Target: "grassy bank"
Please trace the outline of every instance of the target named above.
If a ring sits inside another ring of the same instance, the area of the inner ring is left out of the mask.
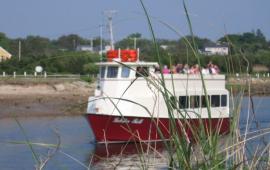
[[[265,79],[251,78],[248,79],[244,78],[239,79],[237,78],[228,78],[226,82],[226,88],[230,91],[231,95],[235,95],[242,91],[243,91],[245,96],[249,95],[256,96],[269,96],[270,94],[270,80],[269,78]]]

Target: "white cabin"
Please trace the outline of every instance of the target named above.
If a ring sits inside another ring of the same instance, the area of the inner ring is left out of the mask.
[[[100,69],[100,78],[98,81],[97,89],[95,91],[95,96],[89,98],[87,113],[95,114],[121,116],[142,117],[168,118],[168,110],[162,94],[166,91],[160,84],[162,77],[160,73],[155,72],[155,67],[158,63],[150,62],[128,62],[122,63],[111,61],[113,62],[107,62],[99,63]],[[209,118],[209,114],[207,110],[206,97],[207,95],[211,111],[211,118],[225,118],[229,117],[229,93],[225,88],[225,75],[203,75],[203,80],[201,78],[201,74],[164,74],[164,78],[166,86],[171,102],[175,102],[183,114],[180,114],[175,108],[175,118],[182,118],[184,117],[192,119],[201,118]],[[204,90],[203,85],[203,81],[205,82],[206,92]]]

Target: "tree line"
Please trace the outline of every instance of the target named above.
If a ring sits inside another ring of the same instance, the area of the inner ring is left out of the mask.
[[[100,57],[98,53],[92,52],[77,51],[76,49],[78,45],[90,45],[90,40],[83,38],[76,34],[64,35],[55,40],[38,36],[28,36],[25,38],[10,39],[4,33],[0,33],[0,45],[12,54],[14,56],[9,60],[0,62],[0,72],[4,71],[8,73],[15,71],[22,74],[24,71],[33,72],[36,65],[42,66],[47,73],[61,73],[84,74],[97,73],[98,70],[94,63],[99,61]],[[176,40],[158,39],[157,41],[162,63],[168,65],[179,63],[192,65],[197,63],[197,57],[199,57],[201,64],[205,65],[210,61],[218,65],[223,73],[228,73],[245,72],[248,68],[248,72],[253,73],[252,67],[257,64],[263,65],[270,68],[270,41],[267,40],[259,28],[258,30],[239,34],[229,34],[218,39],[217,42],[229,46],[229,56],[223,56],[213,55],[209,56],[197,52],[206,46],[213,45],[216,43],[206,38],[186,36]],[[119,41],[115,45],[116,48],[134,48],[134,44],[138,48],[140,48],[140,60],[149,61],[157,61],[155,47],[152,40],[142,37],[140,33],[134,33]],[[100,37],[93,38],[94,47],[100,47]],[[21,44],[21,60],[18,59],[19,51],[19,41]],[[109,44],[108,40],[103,39],[103,46]],[[192,42],[194,39],[195,47],[186,42]]]

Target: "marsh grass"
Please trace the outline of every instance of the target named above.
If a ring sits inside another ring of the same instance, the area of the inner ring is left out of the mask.
[[[161,78],[157,80],[153,77],[144,77],[148,84],[150,84],[161,94],[165,101],[170,121],[170,128],[168,130],[171,135],[170,140],[165,140],[159,128],[158,133],[163,140],[165,152],[161,152],[151,146],[152,144],[140,142],[134,143],[134,147],[136,147],[139,164],[137,166],[141,169],[152,169],[152,162],[147,159],[151,154],[155,153],[166,160],[162,165],[169,169],[258,169],[267,169],[270,163],[269,158],[269,144],[265,140],[263,149],[258,147],[255,150],[251,151],[249,144],[251,140],[257,140],[270,133],[269,128],[259,128],[259,122],[256,122],[257,131],[250,131],[250,116],[255,117],[254,107],[250,90],[251,88],[251,80],[247,73],[249,72],[249,64],[243,52],[239,49],[238,61],[242,60],[246,61],[246,66],[236,65],[232,61],[230,57],[224,58],[228,74],[234,74],[234,67],[240,67],[241,73],[247,75],[244,79],[244,83],[237,85],[237,94],[233,93],[235,90],[235,86],[229,86],[228,88],[231,93],[231,102],[230,113],[231,117],[230,128],[230,132],[225,137],[218,134],[221,127],[219,126],[215,130],[211,128],[207,128],[203,127],[203,120],[198,115],[200,122],[198,126],[194,126],[190,123],[188,115],[186,111],[181,110],[177,104],[178,101],[173,101],[169,98],[175,95],[175,88],[171,91],[166,87],[164,75],[161,72]],[[187,49],[191,49],[191,53],[196,57],[197,62],[201,67],[200,56],[194,37],[191,21],[185,1],[183,1],[183,5],[192,40],[185,39]],[[145,14],[152,38],[156,54],[156,59],[161,69],[163,65],[160,55],[159,50],[152,24],[151,18],[142,0],[140,0],[141,5]],[[124,94],[129,88],[129,85],[120,98],[113,98],[108,96],[99,99],[109,99],[121,116],[124,116],[118,108],[119,101],[130,102],[144,108],[151,117],[154,125],[157,127],[159,122],[154,120],[152,116],[152,111],[139,103],[122,98]],[[241,131],[240,119],[241,107],[245,91],[248,96],[248,107],[246,111],[248,115],[245,124],[245,129]],[[125,155],[122,154],[125,147],[122,147],[119,160],[112,167],[117,168],[125,159]],[[211,127],[211,111],[208,98],[206,97],[209,122],[209,127]],[[178,35],[181,36],[176,29],[165,22],[159,21]],[[207,92],[202,73],[200,72],[203,88],[203,92],[207,97]],[[140,139],[139,135],[132,132],[127,123],[128,130],[136,139]],[[190,129],[193,138],[192,142],[189,138],[186,129]],[[142,145],[148,145],[147,151],[142,150]],[[128,67],[123,62],[118,64]],[[174,80],[173,75],[171,75],[172,85]],[[227,36],[227,41],[233,45]],[[177,112],[176,117],[174,113],[175,109]],[[181,129],[179,134],[178,125]],[[187,53],[187,60],[189,57],[189,53]],[[108,142],[104,145],[108,147]]]
[[[208,128],[206,130],[201,119],[199,126],[193,127],[188,120],[188,116],[185,111],[183,112],[175,103],[171,101],[170,96],[174,96],[174,88],[172,93],[166,87],[164,76],[161,72],[161,79],[157,82],[148,77],[144,77],[148,82],[156,87],[162,95],[165,101],[170,119],[170,130],[171,137],[169,141],[164,139],[164,145],[167,152],[167,168],[170,169],[252,169],[260,167],[261,168],[269,165],[269,145],[267,142],[264,148],[260,150],[258,148],[253,152],[247,153],[249,141],[260,138],[262,136],[270,133],[269,129],[260,129],[256,131],[249,131],[250,125],[249,123],[251,111],[255,117],[254,109],[251,109],[252,101],[252,97],[250,94],[250,79],[247,75],[244,85],[237,86],[238,93],[235,96],[231,94],[232,104],[230,112],[232,118],[230,127],[231,127],[229,134],[225,137],[218,135],[219,127],[215,130]],[[197,63],[201,66],[200,61],[200,57],[194,38],[191,22],[185,1],[183,1],[183,4],[190,32],[192,38],[191,42],[186,39],[186,45],[191,49],[193,54],[197,58]],[[248,91],[249,101],[247,115],[246,126],[244,132],[240,132],[240,124],[239,124],[241,108],[241,104],[246,90]],[[142,0],[139,0],[145,13],[152,37],[156,53],[156,57],[161,69],[163,65],[161,62],[159,50],[150,17]],[[141,169],[147,169],[148,165],[144,155],[149,153],[147,152],[143,154],[138,154],[141,165]],[[233,68],[235,67],[230,60],[230,58],[224,58],[224,61],[227,67],[227,72],[231,72],[234,73]],[[239,50],[239,59],[245,60],[247,62],[246,69],[244,68],[244,73],[248,74],[249,68],[249,64],[244,54]],[[194,137],[194,141],[190,141],[186,134],[186,127],[190,128]],[[208,98],[206,97],[209,121],[211,118],[211,111]],[[207,95],[207,91],[201,71],[200,74],[203,86],[204,94]],[[175,121],[177,118],[173,112],[176,108],[179,117],[185,118],[180,121]],[[179,124],[183,135],[179,136],[177,128],[176,128]],[[232,93],[234,87],[230,85],[229,89]],[[150,111],[146,108],[145,108],[150,115],[152,115]],[[162,134],[159,130],[159,135],[162,136]],[[154,122],[157,127],[158,122]],[[165,23],[171,29],[173,28]],[[173,83],[173,74],[171,78]],[[177,32],[174,28],[172,31]],[[239,68],[243,68],[240,64]],[[117,100],[125,100],[120,98]],[[117,104],[113,105],[117,108]],[[209,125],[211,128],[211,120]],[[259,124],[257,121],[257,128]],[[120,110],[117,111],[121,114]],[[141,104],[132,102],[135,104]]]
[[[258,130],[250,131],[250,116],[255,117],[254,105],[250,93],[250,77],[247,76],[244,84],[237,85],[237,94],[232,93],[235,87],[231,86],[228,87],[231,94],[231,98],[232,104],[230,110],[231,117],[230,130],[229,134],[224,137],[218,134],[220,126],[215,130],[203,127],[203,121],[201,118],[199,125],[195,127],[190,123],[188,115],[186,111],[179,108],[177,98],[175,103],[169,98],[175,95],[174,88],[172,92],[166,88],[164,75],[161,72],[161,78],[157,80],[153,77],[144,77],[145,80],[161,94],[165,101],[170,121],[170,129],[166,129],[172,134],[170,140],[165,140],[159,128],[157,133],[163,140],[162,142],[165,148],[165,152],[158,150],[155,143],[153,144],[141,142],[135,142],[134,145],[138,153],[136,156],[138,161],[132,165],[125,165],[138,167],[141,169],[150,169],[156,167],[152,158],[159,160],[164,160],[156,165],[170,169],[258,169],[256,168],[264,169],[269,168],[270,164],[270,146],[269,142],[264,141],[264,148],[255,148],[255,151],[250,151],[249,142],[261,138],[270,133],[270,128],[261,129],[258,121],[256,124]],[[63,152],[60,148],[60,141],[57,145],[45,144],[38,144],[30,141],[23,127],[17,119],[15,119],[23,134],[26,142],[24,142],[30,149],[38,169],[43,169],[47,163],[57,151],[63,154],[86,169],[91,169],[92,160],[98,155],[93,155],[90,161],[89,165],[85,165],[70,155]],[[201,67],[200,56],[194,37],[192,28],[192,24],[185,1],[183,1],[183,5],[186,16],[187,22],[192,40],[185,39],[187,49],[191,49],[191,53],[196,57],[197,62]],[[130,102],[143,108],[151,116],[154,126],[158,127],[159,121],[155,121],[153,117],[152,111],[141,104],[133,101],[121,98],[133,83],[131,83],[119,98],[115,98],[107,96],[94,100],[101,100],[106,99],[110,101],[118,112],[124,117],[118,107],[119,101]],[[115,170],[126,161],[124,151],[127,145],[121,147],[120,152],[117,156],[118,159],[111,162],[109,159],[109,145],[105,140],[106,157],[98,157]],[[156,56],[160,69],[164,65],[162,64],[159,49],[152,24],[151,18],[142,0],[140,0],[141,5],[145,14],[150,31],[152,36],[153,44],[155,48]],[[241,104],[246,90],[248,94],[249,101],[248,106],[246,123],[244,131],[240,130],[240,123]],[[52,147],[55,149],[41,161],[40,156],[32,145],[37,145],[43,147]],[[241,65],[235,66],[229,57],[223,59],[227,67],[227,72],[233,74],[234,72],[234,67],[242,67]],[[240,70],[247,74],[249,70],[249,64],[244,55],[239,49],[239,60],[244,59],[247,63],[247,67]],[[211,118],[211,111],[208,97],[206,99],[209,121]],[[207,96],[207,92],[202,73],[200,71],[200,76],[202,81],[204,94]],[[162,23],[178,35],[181,36],[176,29],[164,22]],[[140,139],[140,136],[132,131],[127,124],[127,129],[136,139]],[[186,131],[187,128],[190,129],[194,139],[191,141]],[[178,113],[176,118],[174,113],[175,109]],[[172,85],[174,80],[173,75],[171,75]],[[178,125],[180,128],[181,135],[179,134]],[[126,66],[123,62],[118,64]],[[187,53],[187,58],[189,58],[189,53]],[[181,122],[178,118],[182,117]],[[155,101],[158,99],[156,95]]]

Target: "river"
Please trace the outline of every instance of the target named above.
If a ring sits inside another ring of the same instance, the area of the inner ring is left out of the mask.
[[[99,169],[99,166],[95,166],[102,161],[98,161],[92,157],[94,153],[98,154],[99,156],[106,157],[106,149],[100,146],[95,150],[96,146],[94,143],[94,137],[86,119],[82,116],[75,116],[73,117],[43,117],[17,118],[18,122],[13,118],[0,119],[0,140],[1,144],[0,149],[0,169],[11,170],[17,169],[24,170],[35,169],[36,163],[29,146],[23,143],[27,139],[37,144],[33,145],[33,149],[38,158],[45,160],[48,154],[53,153],[54,147],[41,146],[40,144],[56,144],[60,141],[60,146],[55,154],[48,162],[45,168],[50,170],[63,169],[77,169],[75,170],[86,169],[91,163],[94,167],[94,169]],[[250,111],[250,118],[252,118],[254,123],[251,123],[250,130],[248,131],[256,130],[257,126],[260,128],[265,128],[270,127],[270,97],[253,97],[255,117],[256,121],[254,121],[253,111]],[[245,97],[243,101],[240,121],[241,123],[241,131],[245,132],[245,126],[248,110],[249,102],[248,98]],[[135,149],[133,145],[127,145],[130,162],[126,162],[128,166],[133,163],[133,158],[138,156],[134,152]],[[118,152],[121,146],[115,146],[112,150]],[[270,141],[269,134],[263,140],[269,142]],[[115,155],[113,160],[117,161],[118,157]],[[254,143],[259,144],[262,140],[260,140]]]

